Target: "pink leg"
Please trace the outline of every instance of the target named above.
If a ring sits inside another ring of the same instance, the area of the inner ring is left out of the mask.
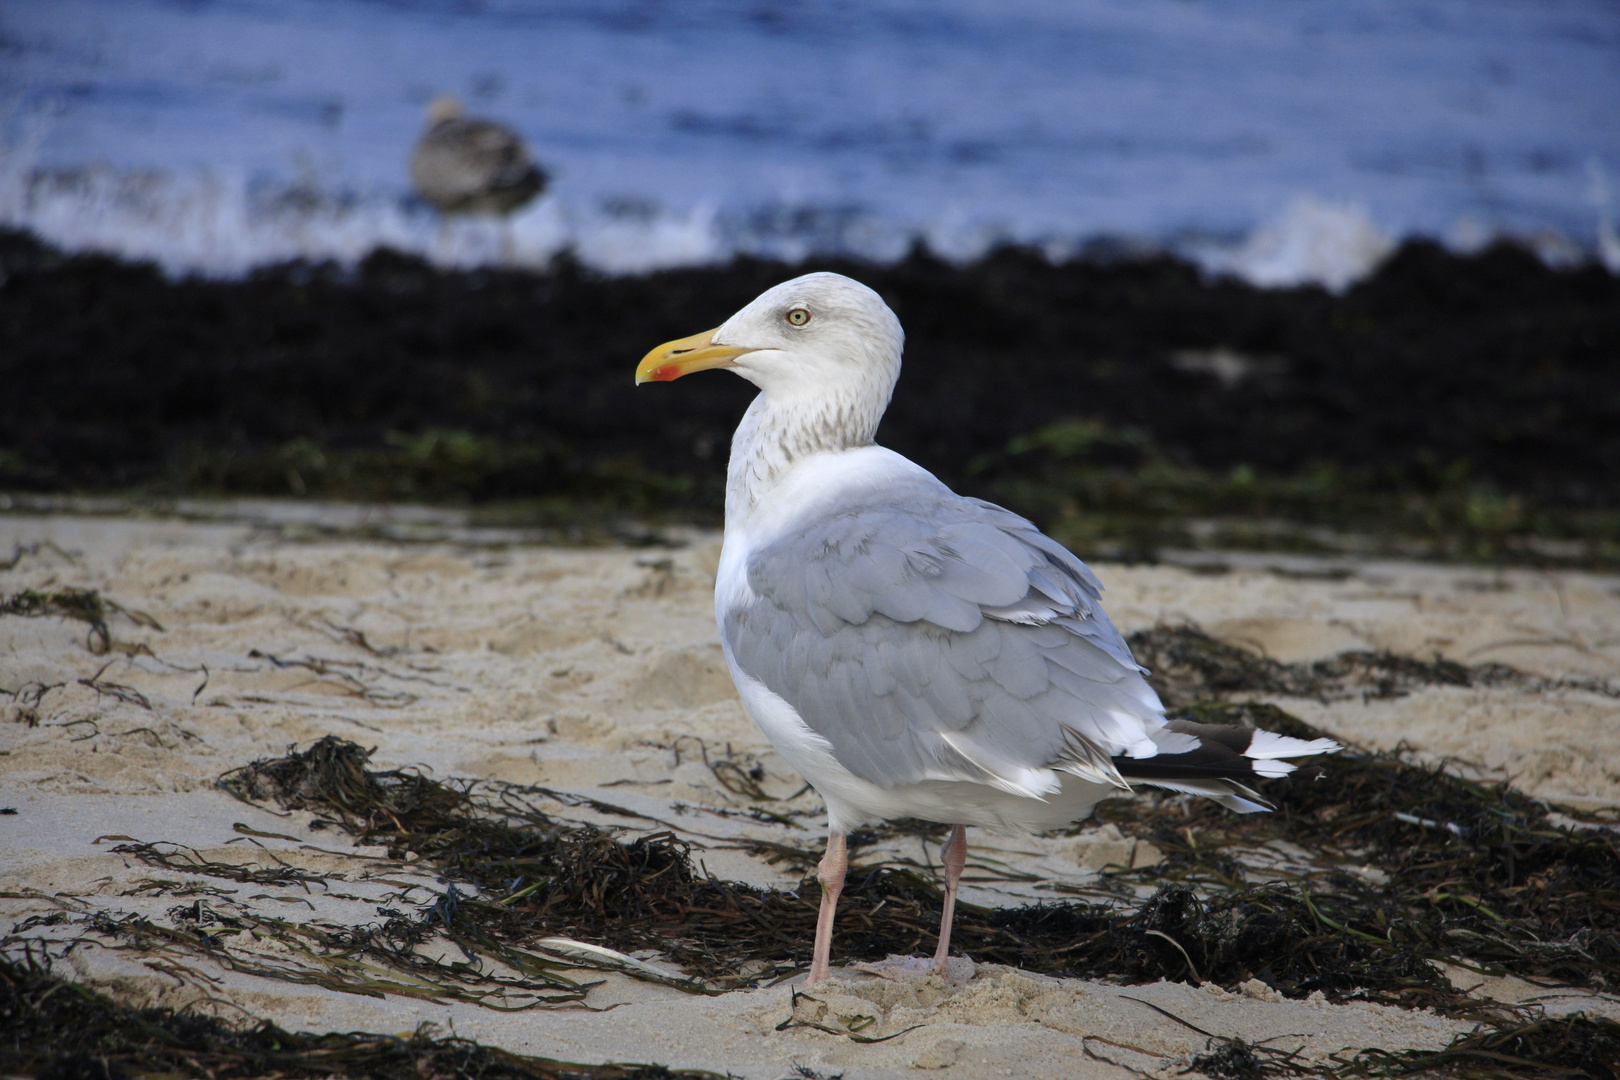
[[[805,985],[812,986],[829,978],[831,940],[836,904],[844,884],[848,863],[846,834],[839,832],[830,832],[826,852],[818,867],[818,879],[823,887],[815,939],[811,969]]]
[[[945,888],[941,923],[938,945],[935,957],[935,970],[944,975],[948,955],[957,889],[966,858],[965,826],[954,825],[941,851],[941,858],[945,872]]]

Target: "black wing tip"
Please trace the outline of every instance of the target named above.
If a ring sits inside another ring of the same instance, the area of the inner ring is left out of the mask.
[[[1333,753],[1343,748],[1331,739],[1304,740],[1282,735],[1252,726],[1218,725],[1179,720],[1167,725],[1175,733],[1197,737],[1199,745],[1189,750],[1141,758],[1115,756],[1110,762],[1126,781],[1215,798],[1231,808],[1243,811],[1274,810],[1276,805],[1247,786],[1248,781],[1286,776],[1297,768],[1286,759]]]

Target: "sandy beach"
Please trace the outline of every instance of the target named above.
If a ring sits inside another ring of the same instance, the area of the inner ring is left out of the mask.
[[[691,844],[694,859],[714,877],[794,889],[803,868],[748,853],[749,839],[816,849],[824,837],[807,794],[742,711],[724,667],[711,610],[718,536],[675,529],[668,546],[571,548],[459,533],[448,511],[407,535],[408,513],[266,502],[223,505],[209,519],[24,513],[0,517],[0,594],[92,589],[112,604],[105,643],[84,622],[54,616],[0,618],[0,801],[1,912],[13,938],[68,941],[99,913],[172,925],[184,906],[353,925],[377,921],[380,906],[424,903],[447,888],[429,867],[308,828],[313,815],[248,806],[215,786],[222,773],[332,734],[374,748],[373,767],[546,788],[548,813],[637,835],[671,831]],[[293,1030],[407,1032],[423,1022],[512,1051],[580,1062],[641,1061],[763,1079],[801,1067],[865,1080],[927,1070],[1008,1077],[1177,1075],[1211,1040],[1151,1005],[1218,1035],[1300,1050],[1304,1062],[1359,1048],[1437,1048],[1473,1026],[1469,1020],[1363,1002],[1288,1000],[1258,981],[1235,990],[1168,982],[1131,987],[963,964],[959,983],[836,972],[832,987],[796,1004],[786,983],[701,997],[631,974],[589,970],[583,1002],[505,1012],[474,1002],[345,993],[241,969],[293,971],[300,960],[279,943],[240,933],[220,946],[240,964],[112,937],[73,948],[62,970],[124,998],[271,1019]],[[1285,663],[1374,649],[1417,659],[1506,665],[1531,678],[1514,683],[1424,687],[1403,696],[1272,699],[1297,717],[1365,748],[1397,748],[1582,812],[1620,805],[1620,578],[1592,573],[1242,555],[1203,560],[1216,566],[1098,564],[1110,613],[1123,632],[1186,624]],[[1113,827],[1009,840],[971,832],[967,901],[1002,906],[1053,898],[1052,884],[1084,886],[1107,864],[1150,858]],[[202,862],[293,866],[327,875],[330,887],[254,886],[157,867],[112,849],[138,842],[183,845]],[[1481,995],[1620,1017],[1620,1000],[1463,974]],[[936,867],[937,847],[902,837],[865,854]],[[665,960],[647,954],[640,963],[678,977]]]

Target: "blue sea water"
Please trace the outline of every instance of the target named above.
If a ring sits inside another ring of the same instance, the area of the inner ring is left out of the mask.
[[[1505,234],[1526,239],[1554,261],[1596,256],[1620,269],[1620,4],[1605,0],[779,0],[0,0],[0,223],[29,228],[60,245],[155,259],[172,271],[232,274],[293,256],[352,260],[385,243],[455,266],[500,260],[539,265],[565,248],[610,273],[709,262],[748,252],[791,257],[825,251],[892,260],[920,239],[950,258],[969,259],[1002,240],[1035,244],[1058,257],[1091,246],[1177,250],[1263,283],[1354,281],[1405,235],[1430,235],[1465,249]],[[444,93],[519,130],[555,179],[549,193],[509,222],[441,222],[410,196],[404,165],[429,99]]]

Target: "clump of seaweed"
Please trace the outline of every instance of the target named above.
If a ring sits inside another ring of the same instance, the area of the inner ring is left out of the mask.
[[[1550,825],[1544,808],[1505,788],[1487,788],[1386,755],[1352,753],[1326,767],[1318,783],[1295,784],[1281,813],[1238,817],[1182,799],[1109,803],[1106,816],[1152,838],[1168,856],[1163,866],[1115,875],[1167,882],[1140,908],[1072,901],[998,910],[959,904],[956,940],[974,958],[1049,973],[1143,981],[1166,977],[1231,986],[1258,977],[1292,997],[1314,992],[1471,1012],[1479,1003],[1454,990],[1430,961],[1442,960],[1598,988],[1620,985],[1620,860],[1608,830],[1570,830]],[[451,879],[472,886],[442,925],[457,942],[520,944],[567,933],[622,951],[655,950],[719,988],[783,975],[804,963],[816,913],[815,893],[757,889],[699,875],[683,842],[666,833],[625,841],[599,828],[558,823],[530,804],[520,788],[446,784],[410,771],[366,770],[367,750],[331,736],[306,750],[237,770],[221,782],[242,798],[307,809],[365,842],[417,854]],[[856,959],[922,951],[933,942],[941,897],[937,881],[904,868],[880,865],[851,871],[835,948]],[[1323,867],[1274,872],[1258,881],[1235,853],[1283,838],[1322,853]],[[1270,727],[1309,734],[1301,722],[1262,705],[1206,709],[1205,719],[1262,720]],[[1379,868],[1373,877],[1348,871],[1350,865]]]
[[[267,1021],[236,1026],[212,1017],[166,1008],[138,1008],[121,1004],[85,986],[53,976],[48,962],[36,957],[0,958],[0,1073],[63,1080],[119,1080],[141,1077],[279,1076],[309,1078],[365,1076],[379,1080],[422,1080],[423,1076],[453,1080],[719,1080],[715,1073],[672,1069],[654,1065],[584,1065],[516,1054],[461,1038],[439,1036],[429,1024],[408,1035],[291,1032]]]
[[[1397,697],[1427,686],[1507,686],[1530,691],[1571,688],[1620,697],[1620,687],[1601,680],[1554,680],[1528,675],[1501,663],[1466,665],[1438,657],[1427,662],[1386,652],[1357,651],[1307,663],[1282,663],[1244,648],[1214,639],[1194,627],[1159,627],[1134,633],[1127,639],[1136,658],[1153,673],[1151,682],[1169,708],[1230,698],[1240,694],[1269,694],[1329,700],[1356,696],[1364,699]]]
[[[1139,982],[1167,979],[1232,987],[1257,978],[1293,998],[1321,991],[1336,999],[1353,996],[1393,1004],[1474,1007],[1461,1002],[1438,970],[1417,955],[1347,933],[1309,897],[1275,886],[1230,889],[1205,900],[1184,884],[1160,886],[1135,912],[1111,906],[1064,903],[975,911],[957,927],[972,927],[973,941],[963,947],[974,959],[1013,964],[1047,973]]]
[[[1416,1076],[1454,1078],[1461,1080],[1620,1080],[1620,1021],[1575,1015],[1491,1024],[1454,1039],[1450,1045],[1437,1051],[1409,1051],[1364,1050],[1324,1071],[1333,1080]]]
[[[18,958],[0,956],[0,1072],[56,1080],[123,1080],[138,1077],[280,1076],[310,1078],[365,1076],[385,1080],[420,1080],[424,1075],[456,1080],[716,1080],[716,1073],[648,1065],[584,1065],[516,1054],[461,1038],[441,1036],[428,1024],[407,1035],[290,1032],[268,1021],[234,1024],[193,1012],[124,1005],[86,986],[54,976],[48,958],[31,953]],[[1436,1051],[1365,1050],[1326,1063],[1307,1063],[1284,1051],[1225,1039],[1192,1060],[1190,1069],[1220,1080],[1278,1077],[1318,1077],[1324,1080],[1379,1080],[1417,1075],[1485,1080],[1620,1080],[1620,1023],[1578,1015],[1487,1023]]]
[[[161,969],[184,983],[196,974],[184,964],[184,957],[202,955],[225,969],[241,973],[373,997],[392,995],[435,1001],[463,1001],[506,1010],[582,1003],[592,984],[576,982],[562,972],[577,966],[497,943],[473,929],[448,930],[468,962],[441,962],[417,949],[435,937],[458,907],[454,890],[432,903],[415,920],[397,912],[381,923],[353,926],[318,920],[292,920],[217,909],[204,898],[170,910],[170,926],[136,915],[94,914],[87,924],[92,932],[127,943],[145,956],[159,958]],[[229,938],[238,934],[279,943],[284,948],[274,953],[230,948]],[[192,873],[212,874],[219,863],[193,868]],[[480,956],[496,960],[501,967],[487,968]]]
[[[1197,800],[1150,797],[1104,804],[1099,816],[1157,844],[1167,861],[1149,871],[1122,872],[1117,879],[1174,880],[1218,890],[1212,904],[1222,903],[1256,875],[1233,856],[1281,840],[1311,852],[1311,869],[1272,872],[1317,922],[1375,951],[1472,966],[1486,972],[1612,991],[1620,987],[1620,838],[1609,828],[1573,828],[1553,824],[1547,806],[1504,785],[1481,785],[1397,755],[1350,749],[1318,769],[1315,781],[1293,784],[1275,814],[1236,816]],[[1215,703],[1188,711],[1204,721],[1249,723],[1300,736],[1320,734],[1272,705]]]
[[[88,624],[87,646],[92,653],[104,654],[112,648],[114,641],[108,623],[109,614],[124,615],[139,625],[158,630],[162,629],[155,619],[143,612],[128,609],[103,597],[97,590],[68,587],[49,591],[23,590],[0,599],[0,616],[47,617],[51,616],[79,621]]]
[[[1315,1080],[1395,1080],[1400,1077],[1417,1076],[1459,1080],[1620,1080],[1620,1022],[1574,1014],[1555,1018],[1499,1019],[1458,1036],[1442,1049],[1393,1051],[1372,1049],[1334,1055],[1328,1062],[1308,1062],[1274,1047],[1212,1036],[1210,1049],[1194,1057],[1185,1073],[1196,1072],[1216,1080],[1269,1080],[1273,1078],[1311,1078]]]
[[[393,858],[411,854],[471,889],[440,915],[442,931],[459,945],[486,952],[562,934],[581,936],[626,953],[654,949],[719,987],[752,982],[765,962],[768,975],[791,973],[804,960],[815,904],[794,894],[718,881],[697,873],[685,843],[667,832],[624,841],[605,829],[558,822],[532,804],[523,788],[441,783],[411,770],[367,770],[368,750],[330,735],[308,749],[234,771],[220,780],[222,787],[247,801],[315,812],[317,825],[337,825],[363,843],[384,845]],[[878,873],[890,886],[912,943],[931,935],[927,902],[938,899],[938,886],[914,873],[886,868]],[[894,947],[887,911],[864,955],[879,958]],[[906,880],[901,889],[890,878]]]

